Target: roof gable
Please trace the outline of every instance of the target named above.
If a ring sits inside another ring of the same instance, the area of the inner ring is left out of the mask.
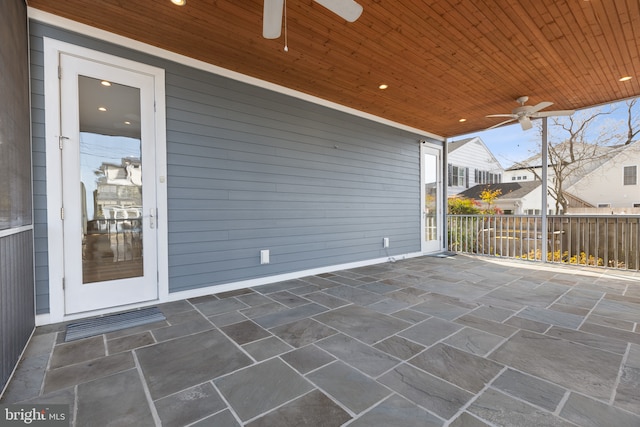
[[[467,138],[447,143],[448,153],[451,154],[456,151],[472,143],[476,143],[482,147],[490,157],[492,162],[496,164],[500,168],[498,169],[504,170],[501,164],[494,155],[492,151],[488,148],[484,142],[480,137],[476,136],[477,137]]]

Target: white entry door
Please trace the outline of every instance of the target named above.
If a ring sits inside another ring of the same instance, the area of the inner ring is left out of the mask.
[[[442,242],[442,186],[440,158],[440,150],[427,146],[423,143],[421,147],[421,168],[423,201],[422,224],[422,251],[426,253],[431,253],[439,251],[443,249]]]
[[[154,78],[150,75],[68,54],[60,53],[60,134],[62,194],[62,210],[64,265],[64,295],[65,315],[153,300],[158,299],[158,276],[155,169]]]

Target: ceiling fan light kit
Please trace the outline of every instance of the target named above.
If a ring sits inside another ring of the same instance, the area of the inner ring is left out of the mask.
[[[554,104],[553,102],[545,101],[541,102],[534,106],[529,105],[525,105],[529,98],[528,96],[521,96],[515,100],[521,105],[516,108],[509,114],[499,114],[487,115],[488,118],[497,117],[508,117],[509,119],[492,126],[486,130],[493,129],[516,120],[520,123],[522,130],[528,130],[533,127],[531,121],[532,118],[538,118],[556,116],[570,116],[576,111],[572,110],[559,110],[542,112],[542,110]]]

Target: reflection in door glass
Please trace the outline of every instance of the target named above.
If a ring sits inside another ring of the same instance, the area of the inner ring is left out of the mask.
[[[425,176],[425,208],[424,212],[425,218],[425,241],[434,241],[438,239],[438,231],[437,226],[438,222],[437,217],[437,158],[435,155],[425,154],[424,160]]]
[[[80,136],[80,186],[82,206],[82,249],[83,283],[90,283],[143,276],[142,244],[142,172],[140,118],[140,89],[88,77],[79,76]]]

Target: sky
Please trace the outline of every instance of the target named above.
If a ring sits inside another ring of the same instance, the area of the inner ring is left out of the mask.
[[[541,138],[539,127],[542,120],[533,120],[534,127],[524,132],[518,123],[480,132],[467,134],[451,138],[452,141],[479,136],[492,153],[505,169],[520,161],[527,159],[538,152]],[[594,122],[590,136],[595,141],[603,130],[617,132],[626,131],[624,121],[626,117],[626,102],[617,103],[576,112],[576,115],[587,116],[591,115],[597,110],[602,112],[607,111],[612,112]],[[635,117],[640,117],[640,105],[635,105]],[[549,139],[554,138],[554,130],[550,125],[549,132]],[[555,137],[559,137],[559,133],[555,130]],[[553,110],[553,105],[545,110]],[[491,122],[487,119],[489,127]]]

